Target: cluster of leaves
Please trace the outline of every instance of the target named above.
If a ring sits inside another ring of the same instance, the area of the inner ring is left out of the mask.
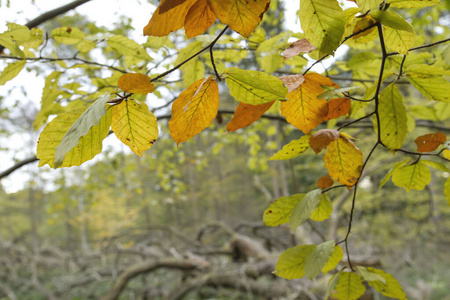
[[[384,295],[405,300],[405,293],[392,275],[373,268],[354,267],[351,262],[347,243],[350,232],[358,184],[369,159],[377,148],[409,154],[414,158],[397,162],[381,182],[382,187],[390,178],[394,184],[407,190],[422,190],[431,180],[430,167],[448,173],[449,169],[443,162],[450,162],[450,151],[446,136],[441,131],[416,137],[417,151],[402,150],[403,143],[415,124],[412,116],[428,120],[444,120],[449,118],[450,84],[445,76],[450,76],[445,57],[428,64],[430,56],[410,54],[416,50],[434,46],[440,43],[416,47],[417,37],[414,27],[392,8],[421,8],[440,4],[440,0],[389,0],[357,0],[357,7],[343,9],[337,0],[300,0],[299,17],[304,34],[284,32],[265,41],[258,27],[270,5],[270,0],[253,1],[237,0],[166,0],[161,2],[144,31],[145,35],[162,37],[183,27],[188,39],[202,34],[218,20],[226,26],[207,46],[196,40],[180,51],[174,67],[151,79],[147,74],[128,72],[75,57],[69,59],[45,58],[59,62],[74,61],[79,64],[72,69],[95,65],[109,68],[113,74],[105,79],[94,77],[93,81],[99,90],[90,94],[79,92],[84,98],[62,106],[60,100],[69,94],[57,88],[61,72],[54,72],[47,77],[42,98],[42,107],[35,124],[37,128],[45,123],[49,115],[58,114],[41,133],[37,150],[40,166],[47,164],[55,168],[79,165],[101,152],[103,140],[111,131],[138,156],[153,146],[158,137],[157,119],[139,95],[156,93],[154,83],[178,69],[184,71],[183,81],[187,87],[173,103],[169,131],[177,145],[187,141],[207,128],[216,117],[219,107],[219,82],[225,80],[231,94],[239,103],[232,119],[227,125],[227,131],[231,132],[250,125],[269,111],[280,112],[287,122],[303,132],[302,136],[286,145],[269,159],[284,160],[299,156],[310,148],[318,155],[325,147],[324,162],[329,174],[317,180],[319,189],[278,199],[264,212],[264,223],[270,227],[288,223],[294,231],[307,220],[322,221],[328,219],[333,209],[327,191],[341,187],[353,189],[353,200],[347,235],[341,242],[328,241],[319,245],[302,245],[288,249],[281,255],[276,268],[276,275],[290,279],[306,276],[312,279],[335,268],[344,256],[340,243],[344,243],[349,265],[332,277],[327,295],[339,299],[357,299],[365,293],[364,281]],[[304,70],[306,53],[318,63],[330,55],[344,43],[357,48],[373,42],[378,36],[381,57],[369,52],[359,52],[343,67],[367,77],[373,69],[378,78],[363,94],[356,87],[342,88],[327,76],[310,72],[311,66]],[[144,47],[123,36],[87,36],[76,28],[63,27],[52,31],[51,36],[56,42],[75,46],[79,53],[86,53],[95,48],[98,42],[106,40],[109,47],[125,57],[125,64],[138,71],[152,60]],[[0,85],[12,79],[24,68],[27,61],[44,60],[33,51],[45,41],[43,31],[9,23],[9,30],[0,35],[0,43],[10,51],[8,58],[17,60],[6,67],[0,75]],[[214,58],[215,46],[229,28],[247,38],[249,43],[262,42],[256,50],[261,56],[259,63],[266,72],[229,67]],[[364,156],[349,134],[341,129],[372,118],[376,139],[370,151]],[[440,105],[407,107],[398,86],[405,77],[425,97],[438,101]],[[209,49],[211,75],[205,77],[203,62],[194,59]],[[267,74],[279,69],[285,60],[295,73],[280,77]],[[356,119],[336,129],[331,129],[340,117],[350,117]],[[443,189],[450,204],[450,178]],[[117,92],[116,85],[124,92],[113,100],[111,94]],[[313,130],[326,121],[330,129]],[[149,40],[148,44],[166,44],[170,41]],[[64,87],[77,92],[80,86],[73,84]],[[298,40],[286,47],[288,38],[295,36]],[[423,156],[438,158],[442,161],[424,160]],[[285,47],[282,57],[275,49]],[[86,100],[94,101],[87,106]]]

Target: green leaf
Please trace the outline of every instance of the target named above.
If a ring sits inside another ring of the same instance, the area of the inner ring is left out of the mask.
[[[316,245],[303,245],[301,246],[296,246],[288,249],[282,253],[277,262],[274,273],[278,276],[287,279],[296,279],[304,277],[304,268],[306,257],[316,249]]]
[[[392,84],[384,89],[379,98],[379,105],[378,110],[380,118],[381,141],[389,150],[400,149],[407,133],[407,118],[406,109],[403,103],[403,98],[393,82]],[[376,118],[374,118],[374,122],[375,130],[377,130]]]
[[[344,33],[345,28],[344,13],[337,0],[301,0],[300,5],[299,16],[302,29],[306,37],[311,44],[321,51],[321,56],[324,54],[332,54],[338,47]]]
[[[294,208],[290,217],[290,226],[294,231],[303,223],[309,218],[311,214],[318,206],[322,197],[320,189],[316,189],[306,194],[302,200],[298,202]]]
[[[85,36],[83,32],[76,28],[64,27],[54,29],[51,33],[51,37],[55,39],[56,42],[62,43],[67,45],[76,44],[82,40]]]
[[[416,88],[426,97],[430,98],[434,100],[441,101],[450,102],[450,82],[442,75],[450,75],[450,71],[448,71],[440,67],[426,65],[424,64],[419,64],[408,67],[405,71],[408,79],[412,85]]]
[[[288,89],[283,84],[281,80],[274,76],[262,72],[250,70],[244,70],[233,67],[225,70],[226,78],[226,82],[230,90],[231,95],[238,101],[249,104],[256,105],[269,102],[276,100],[285,100],[288,93]]]
[[[336,274],[330,279],[330,280],[328,285],[324,299],[327,300],[332,294],[338,282],[341,272],[340,272]]]
[[[388,2],[392,7],[405,8],[418,8],[431,6],[436,5],[441,3],[440,0],[389,0]]]
[[[324,266],[321,271],[325,274],[330,271],[336,268],[336,266],[340,263],[343,258],[343,254],[344,254],[342,249],[340,246],[336,245],[331,256],[328,261]]]
[[[428,160],[423,160],[422,158],[421,162],[435,169],[440,170],[446,172],[450,172],[449,168],[443,163],[439,162],[432,161]]]
[[[335,249],[335,241],[328,241],[318,245],[306,258],[304,269],[305,275],[312,280],[315,277],[320,273],[322,269],[331,257]]]
[[[39,167],[43,166],[47,164],[52,168],[55,168],[54,161],[56,149],[55,149],[71,126],[75,123],[86,110],[86,108],[79,108],[70,112],[62,114],[51,121],[44,129],[40,135],[37,148],[37,157],[39,160]],[[59,167],[64,167],[79,166],[84,162],[91,159],[102,150],[102,140],[108,135],[112,117],[112,109],[109,109],[106,115],[101,118],[99,124],[92,127],[91,128],[88,134],[80,138],[78,142],[78,145],[66,154],[63,162]]]
[[[371,272],[379,275],[384,278],[386,283],[383,283],[379,281],[368,281],[368,284],[375,288],[379,292],[385,296],[397,299],[407,299],[406,295],[398,282],[392,275],[380,270],[368,267],[367,270]]]
[[[8,36],[13,40],[19,43],[20,44],[24,43],[30,40],[31,38],[30,29],[26,26],[21,25],[13,23],[9,23],[7,24],[8,30],[4,34]]]
[[[3,85],[10,80],[11,80],[17,76],[24,67],[26,63],[25,59],[24,61],[19,61],[11,63],[8,64],[5,68],[0,74],[0,85]]]
[[[361,10],[361,12],[365,12],[369,10],[374,8],[378,8],[379,6],[383,1],[384,0],[357,0],[357,3]]]
[[[450,177],[448,177],[444,185],[444,193],[449,206],[450,206]]]
[[[358,274],[351,272],[341,272],[338,282],[335,288],[336,292],[333,297],[340,300],[355,300],[362,296],[365,292],[366,288],[363,284],[363,280]]]
[[[300,139],[294,140],[285,145],[282,149],[273,155],[272,156],[269,160],[286,160],[294,158],[302,154],[307,151],[310,147],[308,140],[311,135],[312,134],[303,135]]]
[[[58,89],[58,82],[62,72],[54,71],[46,77],[41,99],[41,108],[37,115],[33,124],[33,128],[36,130],[42,126],[47,122],[48,116],[52,114],[56,114],[61,112],[61,105],[55,102],[58,96],[62,94],[62,91]]]
[[[359,273],[365,281],[379,281],[384,284],[386,284],[386,281],[384,277],[379,274],[376,273],[369,270],[365,267],[360,266],[356,266],[356,268]]]
[[[100,120],[106,113],[106,102],[110,99],[110,95],[108,94],[94,102],[89,108],[85,110],[81,116],[75,121],[66,133],[62,139],[60,143],[56,148],[54,165],[56,169],[61,166],[67,153],[71,151],[75,147],[79,144],[79,140],[84,136],[88,134],[93,126],[99,124]]]
[[[431,182],[431,174],[428,167],[423,163],[419,161],[418,163],[413,163],[413,164],[400,167],[394,170],[392,174],[392,180],[395,185],[405,188],[408,193],[411,189],[418,190],[423,190],[427,184]]]
[[[183,71],[183,83],[185,86],[189,86],[198,80],[199,80],[205,77],[205,67],[203,62],[199,60],[193,60],[181,68]]]
[[[324,193],[323,193],[319,204],[317,208],[311,213],[310,218],[314,221],[323,221],[329,218],[330,217],[333,210],[332,204],[330,199],[328,195]]]
[[[406,164],[409,160],[410,159],[406,159],[400,162],[395,163],[395,164],[386,174],[383,179],[380,183],[379,189],[380,187],[381,189],[392,176],[393,171],[401,167]]]
[[[410,23],[409,23],[402,17],[397,13],[393,11],[376,10],[372,12],[371,11],[370,16],[380,23],[390,28],[394,29],[398,31],[404,31],[412,33],[415,33],[414,29]]]
[[[124,36],[118,35],[108,38],[107,43],[116,51],[120,54],[126,56],[131,56],[139,58],[145,60],[153,60],[151,58],[143,47],[134,41]]]
[[[345,92],[352,91],[357,89],[361,89],[361,87],[357,86],[353,87],[349,87],[336,89],[337,88],[329,88],[324,92],[317,96],[317,99],[323,99],[330,100],[336,98],[343,97],[338,94]]]
[[[291,215],[292,211],[298,202],[304,198],[305,194],[297,194],[289,196],[284,196],[279,198],[269,205],[269,206],[265,211],[263,217],[263,221],[266,226],[276,226],[284,224],[289,222],[289,219]]]

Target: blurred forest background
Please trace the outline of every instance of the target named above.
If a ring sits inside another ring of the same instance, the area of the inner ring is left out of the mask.
[[[279,254],[288,247],[333,239],[340,240],[347,230],[350,207],[350,191],[330,191],[334,211],[330,219],[322,223],[309,222],[293,233],[288,227],[268,228],[262,224],[262,213],[275,198],[314,189],[323,172],[322,159],[311,152],[289,161],[267,161],[270,156],[291,140],[299,138],[301,134],[271,110],[270,116],[238,132],[224,134],[237,102],[221,92],[221,113],[209,129],[177,148],[168,133],[167,123],[160,122],[160,139],[140,158],[118,144],[108,143],[100,156],[85,166],[55,171],[47,167],[38,169],[35,162],[1,178],[0,195],[0,299],[145,299],[323,299],[330,273],[312,282],[307,279],[287,281],[271,274]],[[395,161],[392,153],[380,151],[370,164],[361,182],[350,246],[356,263],[367,266],[377,266],[396,276],[410,299],[450,299],[449,275],[450,209],[442,190],[447,174],[436,173],[426,190],[406,192],[388,182],[381,190],[378,185]],[[29,98],[40,98],[42,85],[30,92],[30,75],[2,87],[0,99],[1,172],[34,154],[38,133],[32,128],[39,106]],[[268,68],[266,56],[278,54],[288,43],[283,14],[285,3],[274,0],[262,24],[264,39],[277,35],[278,43],[266,44],[266,50],[258,49],[254,43],[248,43],[231,55],[217,52],[216,58],[227,64],[238,58],[241,68]],[[73,10],[41,24],[46,33],[59,26],[71,26],[94,36],[108,32],[125,36],[140,35],[142,28],[131,27],[132,16],[120,16],[110,27],[96,26],[96,12],[88,16]],[[379,67],[372,59],[354,61],[358,50],[351,47],[326,71],[342,86],[371,86]],[[443,4],[420,11],[421,15],[411,15],[411,22],[425,43],[448,36],[449,14]],[[182,91],[182,72],[169,77],[166,90],[161,89],[161,101],[147,102],[160,120],[169,119],[170,107],[166,103]],[[181,33],[175,33],[157,47],[141,38],[154,59],[176,55],[186,44]],[[85,59],[105,61],[126,68],[125,60],[101,47],[85,55]],[[54,62],[27,64],[27,74],[47,74],[68,67]],[[420,126],[428,126],[450,134],[449,117],[416,124],[417,135],[429,132]],[[59,95],[72,100],[80,86],[68,76],[58,84]],[[365,133],[372,128],[371,120],[348,132],[358,138],[363,152],[371,137]],[[73,48],[50,41],[43,52],[61,57],[73,56]],[[306,65],[308,61],[299,59],[290,65],[273,69],[280,75]],[[419,105],[420,93],[404,88],[405,99]],[[143,9],[153,10],[152,3],[140,0]],[[39,6],[39,1],[19,0],[25,5]],[[450,108],[429,107],[439,112],[450,114]],[[370,289],[364,299],[382,299],[380,295],[371,296]],[[347,78],[357,73],[362,80],[353,82]],[[9,1],[1,0],[0,9],[8,9]],[[16,22],[13,14],[0,22]],[[423,113],[423,107],[418,107],[410,116]],[[88,71],[91,80],[101,71]],[[432,54],[423,51],[425,59],[432,59]],[[87,93],[101,86],[95,82]],[[173,61],[164,61],[163,67],[173,65]],[[450,53],[448,45],[439,49]],[[217,24],[208,31],[214,35]],[[292,28],[300,25],[288,24]]]

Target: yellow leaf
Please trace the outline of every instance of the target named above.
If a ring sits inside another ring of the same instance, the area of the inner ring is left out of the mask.
[[[235,111],[235,113],[231,121],[227,123],[226,131],[232,132],[237,130],[248,126],[259,119],[274,103],[275,101],[270,102],[257,105],[253,105],[240,102]]]
[[[311,253],[316,249],[316,245],[303,245],[290,248],[283,252],[277,261],[275,274],[280,277],[287,279],[296,279],[304,277],[304,268],[307,256]]]
[[[304,198],[305,194],[296,194],[289,196],[284,196],[279,198],[272,203],[270,205],[264,212],[263,217],[263,221],[266,226],[272,226],[270,227],[281,225],[289,222],[289,219],[296,204]]]
[[[339,88],[340,87],[328,78],[316,73],[310,73],[304,76],[305,80],[298,88],[287,95],[289,101],[281,103],[281,112],[283,116],[285,116],[287,121],[297,128],[301,130],[306,134],[323,122],[328,112],[328,102],[324,99],[317,99],[317,96],[325,92],[321,85],[326,86]]]
[[[269,160],[286,160],[294,158],[298,156],[308,150],[310,147],[308,140],[310,137],[309,133],[308,135],[305,135],[300,138],[296,140],[294,140],[283,146],[283,148],[272,156]]]
[[[332,204],[330,199],[329,196],[324,193],[323,193],[319,204],[317,208],[312,212],[310,216],[311,220],[316,221],[323,221],[329,218],[330,217],[333,210]],[[331,184],[332,186],[333,182],[327,174],[326,178],[327,177],[331,180]]]
[[[358,274],[351,272],[342,272],[339,276],[338,282],[335,288],[336,293],[332,295],[335,298],[341,300],[354,300],[358,299],[365,293],[366,287],[364,286],[362,278]]]
[[[322,273],[326,274],[328,272],[332,270],[340,263],[343,258],[343,251],[341,247],[337,245],[336,245],[331,257],[322,269]]]
[[[208,78],[196,81],[175,100],[172,107],[172,117],[169,123],[169,128],[172,138],[176,141],[177,145],[188,140],[210,125],[216,116],[219,105],[219,92],[217,83],[209,76]]]
[[[359,178],[363,163],[362,153],[351,140],[341,135],[339,138],[330,143],[327,147],[327,151],[324,156],[325,165],[329,172],[329,175],[336,181],[347,186],[353,186]]]
[[[245,37],[248,38],[258,25],[262,19],[263,15],[269,7],[271,0],[250,0],[252,1],[244,0],[207,0],[209,6],[214,13],[221,22],[226,24],[233,30]]]
[[[206,0],[199,0],[191,6],[186,16],[184,24],[185,29],[185,33],[188,39],[204,33],[215,21],[216,17],[208,5]]]
[[[162,0],[160,4],[156,10],[153,14],[148,24],[144,27],[143,34],[149,36],[165,36],[174,31],[178,30],[184,26],[186,16],[188,12],[191,7],[197,0]]]
[[[137,102],[137,101],[131,99],[123,101],[119,104],[114,106],[111,128],[119,140],[120,140],[129,147],[135,153],[141,157],[144,151],[150,149],[158,137],[158,129],[156,117],[149,110],[146,104]]]
[[[154,86],[150,81],[152,79],[146,75],[138,73],[128,73],[130,74],[125,74],[120,77],[118,81],[118,85],[122,90],[126,92],[146,95],[147,94],[153,92]]]
[[[445,149],[442,154],[443,154],[444,157],[450,160],[450,150],[446,149]]]

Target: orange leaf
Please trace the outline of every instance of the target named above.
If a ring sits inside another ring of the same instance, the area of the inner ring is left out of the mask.
[[[295,41],[295,42],[289,45],[289,48],[283,51],[282,55],[284,58],[284,60],[288,59],[292,57],[296,56],[301,53],[308,53],[316,49],[306,38],[303,38],[303,39]]]
[[[240,102],[237,107],[234,115],[231,121],[227,123],[226,131],[232,132],[237,130],[248,126],[259,119],[274,103],[275,101],[270,102],[257,105],[252,105]]]
[[[209,76],[208,78],[199,80],[193,83],[188,89],[181,93],[172,106],[172,116],[169,122],[169,128],[172,138],[176,141],[177,145],[188,140],[202,131],[209,126],[216,116],[219,105],[219,92],[217,83]]]
[[[137,73],[128,73],[130,74],[125,74],[120,77],[118,81],[118,85],[123,91],[131,93],[140,94],[145,94],[152,93],[154,89],[154,85],[150,81],[152,80],[148,76],[143,74]]]
[[[339,88],[339,86],[328,78],[316,73],[310,73],[304,76],[305,81],[298,88],[287,95],[289,101],[281,102],[281,112],[283,116],[285,116],[287,121],[297,128],[301,130],[306,134],[323,122],[328,113],[328,102],[324,99],[317,99],[317,96],[324,92],[323,86]]]
[[[183,27],[185,22],[185,18],[188,12],[191,7],[197,0],[162,0],[160,4],[156,10],[153,14],[148,24],[145,26],[143,31],[144,35],[153,36],[166,36],[170,33],[179,29]]]
[[[370,15],[366,15],[368,16],[365,16],[356,23],[354,28],[353,33],[356,33],[376,23],[375,19],[373,19]],[[352,37],[355,39],[355,40],[364,36],[366,36],[370,34],[376,27],[372,27],[371,29],[365,31],[358,34]]]
[[[269,7],[271,0],[207,0],[209,6],[214,13],[221,22],[227,24],[231,29],[248,38],[261,21],[264,13],[266,12]]]
[[[288,87],[288,92],[291,92],[299,87],[304,81],[305,80],[303,75],[299,74],[295,74],[297,75],[288,75],[279,77],[280,80],[282,80],[283,84],[287,89]]]
[[[202,34],[214,23],[216,19],[215,15],[209,7],[206,0],[198,0],[195,4],[191,6],[186,16],[184,24],[185,29],[185,33],[188,39]]]
[[[349,113],[351,106],[351,100],[347,98],[338,98],[334,99],[331,99],[328,103],[328,113],[323,120],[327,121],[331,119],[337,118],[341,116],[347,115]]]
[[[310,137],[308,141],[311,147],[317,155],[319,153],[327,146],[332,142],[338,138],[339,138],[339,133],[337,130],[327,129],[321,129],[315,133]]]
[[[360,176],[360,175],[363,164],[363,160],[362,153],[350,139],[343,135],[340,135],[339,138],[330,143],[327,147],[327,151],[324,156],[325,165],[328,170],[330,176],[336,181],[347,186],[354,186]]]
[[[318,179],[318,184],[317,184],[319,188],[325,189],[332,186],[334,183],[334,182],[329,175],[327,175]]]
[[[416,143],[418,148],[417,151],[422,153],[423,152],[430,152],[436,150],[439,146],[440,145],[447,141],[445,140],[447,139],[445,134],[441,132],[437,132],[433,134],[427,134],[416,138],[415,143]]]

